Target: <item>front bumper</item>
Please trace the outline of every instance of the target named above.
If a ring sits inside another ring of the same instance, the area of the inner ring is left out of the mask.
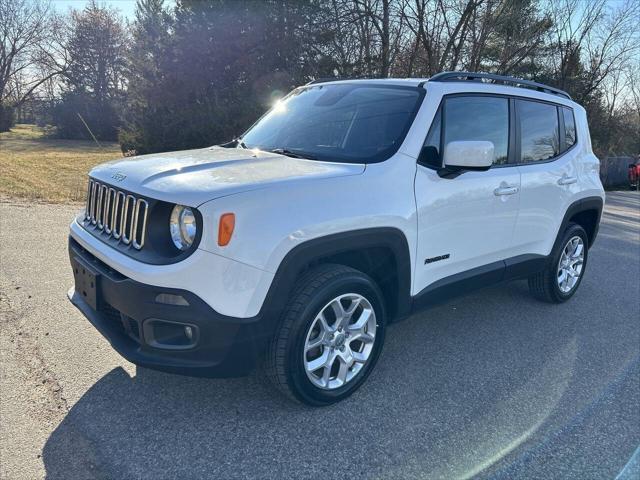
[[[76,287],[81,281],[76,267],[85,266],[95,274],[91,279],[91,287],[95,289],[92,299],[73,288],[68,291],[69,299],[88,319],[124,358],[137,365],[167,372],[197,376],[220,377],[240,376],[249,373],[253,369],[265,346],[270,334],[264,330],[264,322],[260,322],[260,316],[248,318],[234,318],[219,314],[200,298],[189,291],[148,285],[133,280],[107,266],[70,237],[69,242],[69,254],[76,278]],[[165,325],[171,328],[187,326],[192,327],[193,343],[186,346],[180,345],[159,344],[154,337],[152,325]],[[189,305],[174,305],[158,302],[158,295],[181,296]],[[85,287],[77,287],[82,291]]]

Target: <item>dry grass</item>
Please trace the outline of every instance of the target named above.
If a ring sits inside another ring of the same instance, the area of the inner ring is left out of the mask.
[[[19,124],[9,132],[0,133],[0,195],[57,203],[83,200],[85,196],[87,173],[94,165],[123,156],[118,144],[101,142],[103,149],[99,149],[93,141],[65,140],[46,138],[42,129],[33,125]]]

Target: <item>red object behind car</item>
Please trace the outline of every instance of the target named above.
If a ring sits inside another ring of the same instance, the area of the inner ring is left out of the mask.
[[[640,159],[634,164],[630,164],[628,171],[629,182],[630,188],[635,189],[640,189],[639,183],[640,175]]]

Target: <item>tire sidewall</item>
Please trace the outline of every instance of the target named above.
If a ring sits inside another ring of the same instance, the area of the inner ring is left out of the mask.
[[[374,367],[382,350],[386,328],[386,314],[382,294],[374,282],[365,275],[358,272],[354,272],[333,280],[319,289],[303,310],[300,321],[295,323],[286,355],[287,373],[288,381],[293,385],[295,394],[303,402],[319,406],[326,405],[339,401],[354,392],[366,379]],[[357,293],[365,297],[371,304],[375,312],[377,325],[374,347],[367,363],[359,373],[357,377],[345,385],[334,390],[324,390],[314,385],[307,376],[303,361],[303,351],[308,330],[318,313],[333,299],[345,293]]]
[[[551,287],[555,297],[560,301],[563,302],[571,298],[577,291],[581,283],[585,273],[588,261],[588,252],[589,248],[588,237],[584,229],[580,226],[576,224],[571,224],[565,231],[561,241],[556,250],[551,267],[550,276]],[[570,292],[564,294],[560,289],[557,280],[557,272],[560,259],[568,241],[574,236],[578,236],[582,239],[584,246],[584,259],[581,274],[576,284]]]

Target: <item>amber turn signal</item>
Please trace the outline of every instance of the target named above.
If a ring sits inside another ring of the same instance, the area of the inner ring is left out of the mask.
[[[220,217],[218,233],[218,246],[226,246],[230,241],[234,230],[235,224],[235,214],[231,213],[225,213]]]

